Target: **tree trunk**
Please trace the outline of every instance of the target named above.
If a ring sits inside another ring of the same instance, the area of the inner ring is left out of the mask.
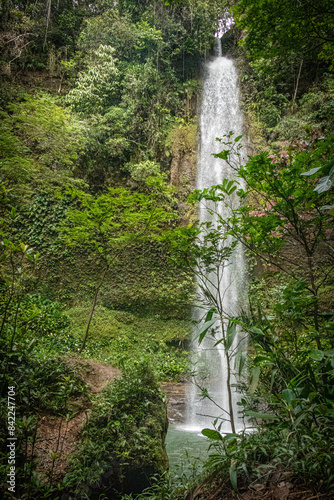
[[[300,65],[298,74],[296,84],[295,90],[293,98],[292,106],[294,106],[296,100],[297,94],[299,83],[301,72],[302,67],[303,63],[303,59],[302,58]]]
[[[232,433],[235,433],[235,425],[233,407],[232,397],[231,382],[231,373],[230,358],[228,353],[225,349],[225,353],[227,361],[227,388],[228,392],[229,410],[231,427]]]
[[[98,295],[100,291],[102,285],[104,281],[105,276],[109,268],[109,266],[107,266],[102,273],[100,281],[96,288],[93,300],[92,308],[86,328],[84,337],[82,345],[79,351],[79,354],[81,354],[85,348],[89,333],[91,322],[92,321],[96,306]]]

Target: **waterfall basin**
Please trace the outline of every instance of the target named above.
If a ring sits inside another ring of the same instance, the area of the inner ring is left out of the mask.
[[[181,426],[171,424],[169,427],[165,443],[169,461],[170,471],[174,472],[180,476],[184,474],[185,476],[190,478],[193,474],[197,475],[203,469],[204,463],[208,460],[210,442],[197,430],[188,429]]]

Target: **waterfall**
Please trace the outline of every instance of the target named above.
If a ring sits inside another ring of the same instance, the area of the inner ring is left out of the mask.
[[[237,80],[237,74],[233,61],[221,56],[219,52],[220,43],[217,43],[215,58],[205,64],[204,84],[200,117],[200,152],[198,165],[197,188],[201,190],[210,186],[221,183],[224,178],[235,179],[234,170],[223,160],[214,158],[212,154],[227,149],[215,138],[221,138],[231,130],[235,133],[234,137],[242,134],[242,116],[239,103]],[[207,398],[201,399],[198,388],[192,383],[188,400],[185,428],[189,430],[199,431],[206,427],[212,427],[213,420],[219,416],[223,419],[228,416],[219,407],[228,410],[227,375],[227,363],[223,345],[213,346],[217,340],[208,333],[199,347],[198,340],[198,328],[194,333],[192,359],[198,385],[207,389],[210,397],[216,404]],[[242,248],[238,245],[225,269],[220,289],[223,296],[224,309],[230,317],[237,315],[245,282],[245,268]],[[243,422],[238,416],[238,404],[239,396],[233,386],[232,392],[236,431],[244,427]],[[199,210],[199,222],[215,221],[203,205]],[[230,421],[221,420],[221,432],[231,432]],[[224,218],[226,208],[222,203],[216,208]],[[194,315],[197,320],[203,316],[203,310],[196,308]],[[235,341],[235,346],[242,341],[238,331]],[[235,207],[238,202],[237,196],[232,201]],[[232,386],[237,382],[232,375]],[[234,367],[234,362],[232,358],[232,372]]]

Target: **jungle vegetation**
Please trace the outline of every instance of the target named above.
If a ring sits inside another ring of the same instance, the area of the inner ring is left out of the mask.
[[[288,478],[294,490],[330,498],[334,488],[333,462],[334,450],[333,218],[334,16],[331,0],[290,2],[274,0],[103,0],[97,1],[3,0],[0,7],[1,80],[0,97],[0,244],[1,458],[1,488],[9,498],[82,498],[110,464],[109,447],[113,447],[118,464],[136,463],[149,453],[157,473],[166,469],[165,458],[157,443],[164,431],[164,400],[159,383],[182,380],[191,373],[186,345],[192,329],[191,308],[195,299],[194,271],[227,263],[232,247],[221,252],[220,241],[228,236],[246,251],[249,275],[249,306],[230,322],[222,343],[228,353],[236,325],[249,335],[249,349],[238,356],[237,372],[246,373],[239,388],[242,393],[240,408],[258,432],[222,436],[219,427],[205,431],[212,449],[203,473],[212,479],[197,485],[164,473],[143,496],[147,498],[184,498],[187,494],[207,499],[214,491],[243,493],[254,483],[266,492],[275,477]],[[239,139],[233,131],[221,140],[222,151],[218,156],[236,171],[236,181],[196,192],[188,173],[177,177],[172,172],[196,164],[196,138],[201,89],[201,63],[212,55],[215,31],[232,15],[234,20],[222,39],[223,50],[238,66],[249,158],[239,162]],[[66,430],[76,414],[86,408],[91,412],[66,474],[60,477],[56,471],[64,449],[60,443],[49,451],[49,469],[41,470],[33,454],[44,419],[57,417]],[[122,369],[123,377],[96,397],[87,387],[84,360],[91,360]],[[234,191],[242,203],[222,221],[216,213],[219,230],[196,223],[196,205],[210,200],[227,204]],[[8,388],[15,393],[16,490],[7,489]],[[210,333],[215,303],[210,303],[201,337]]]

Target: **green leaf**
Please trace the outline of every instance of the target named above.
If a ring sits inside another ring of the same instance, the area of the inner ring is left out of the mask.
[[[257,335],[264,335],[264,333],[261,329],[254,327],[250,328],[247,330],[251,333],[253,333]]]
[[[301,413],[298,417],[294,422],[293,424],[294,428],[297,428],[300,423],[301,423],[303,419],[304,420],[307,415],[306,413]]]
[[[228,433],[226,434],[225,434],[223,438],[224,440],[225,441],[229,443],[230,442],[235,441],[233,440],[237,439],[241,437],[237,434],[233,433]]]
[[[282,399],[290,405],[291,405],[292,401],[296,399],[296,396],[294,391],[290,389],[284,389],[281,394]]]
[[[323,352],[325,351],[317,350],[311,350],[309,353],[309,357],[314,360],[319,361],[321,361],[323,358],[325,353]]]
[[[234,142],[239,142],[242,137],[242,135],[237,136],[234,140]]]
[[[271,378],[270,393],[272,390],[275,378],[275,376],[278,371],[278,369],[276,368],[272,370]]]
[[[270,357],[269,359],[268,356],[256,356],[258,357],[254,358],[253,362],[256,364],[257,364],[263,361],[270,361]]]
[[[235,492],[238,492],[237,477],[237,467],[236,469],[237,461],[235,460],[231,460],[231,465],[229,469],[230,479],[232,486]]]
[[[224,150],[221,152],[216,154],[212,154],[215,158],[219,158],[225,160],[227,160],[229,156],[230,152],[230,150]]]
[[[257,418],[264,420],[277,420],[280,418],[277,416],[272,414],[262,413],[251,410],[245,410],[244,415],[247,416]]]
[[[228,351],[232,345],[236,334],[237,332],[237,328],[236,330],[237,325],[235,322],[229,321],[226,332],[226,346],[225,344],[226,351]]]
[[[249,391],[252,395],[253,394],[257,387],[259,380],[261,368],[258,366],[257,366],[252,369],[252,377],[251,382],[249,387]]]
[[[322,168],[323,167],[315,167],[317,168],[313,168],[306,172],[304,172],[300,175],[308,176],[311,176],[312,175]]]
[[[218,431],[211,429],[205,428],[207,429],[203,429],[201,432],[204,436],[209,438],[210,439],[223,441],[223,437],[222,436]]]
[[[199,335],[199,345],[202,342],[208,330],[216,323],[217,319],[212,319],[211,321],[205,322],[200,330]]]
[[[205,322],[207,322],[211,320],[213,316],[213,314],[215,314],[217,312],[215,308],[211,308],[207,313],[205,320]]]
[[[238,375],[241,376],[247,357],[247,351],[238,351],[235,363],[235,367],[238,371]]]

